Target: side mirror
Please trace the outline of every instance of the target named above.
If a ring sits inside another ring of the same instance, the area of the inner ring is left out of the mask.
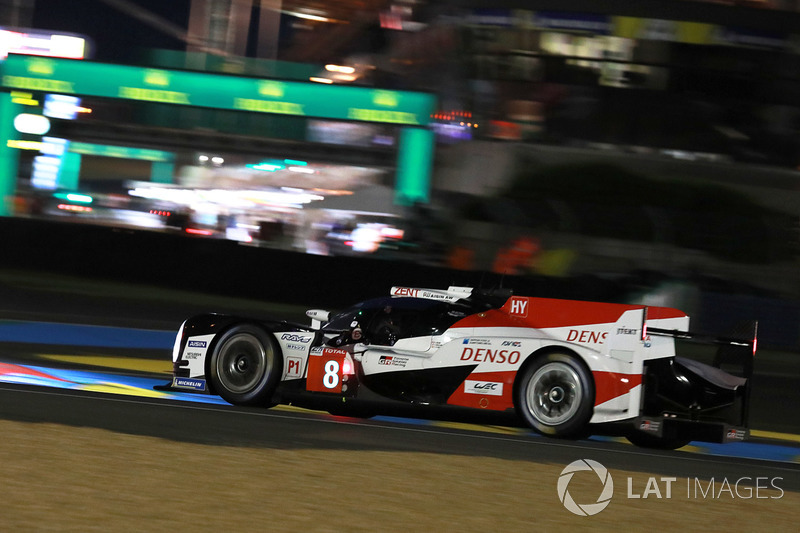
[[[319,330],[321,328],[322,324],[328,321],[330,316],[330,312],[325,310],[317,309],[311,309],[306,311],[306,316],[312,319],[311,328],[315,330]]]

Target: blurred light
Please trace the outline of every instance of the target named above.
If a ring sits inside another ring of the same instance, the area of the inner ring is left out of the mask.
[[[316,21],[321,22],[333,22],[333,19],[322,16],[315,15],[306,13],[294,12],[287,12],[289,15],[308,20]]]
[[[276,160],[266,160],[268,161],[263,161],[257,164],[247,164],[246,167],[255,170],[271,172],[274,172],[278,170],[282,170],[287,167],[284,162]]]
[[[67,139],[51,137],[43,137],[40,150],[42,154],[61,157],[64,153],[68,144]]]
[[[202,162],[207,162],[209,159],[210,158],[206,155],[200,155],[198,158],[199,161]]]
[[[181,189],[167,186],[162,187],[154,185],[150,186],[138,186],[128,191],[128,195],[153,200],[159,200],[181,205],[196,207],[201,201],[210,206],[214,204],[229,207],[244,207],[253,204],[260,204],[285,207],[298,207],[311,202],[324,199],[321,195],[309,193],[301,189],[290,191],[246,190],[203,190]]]
[[[186,228],[185,231],[190,234],[197,235],[209,236],[213,235],[213,231],[205,229],[191,228]]]
[[[230,240],[234,240],[240,242],[251,243],[253,239],[248,230],[237,225],[236,227],[228,228],[226,230],[226,238]]]
[[[79,105],[81,101],[78,97],[54,94],[46,94],[44,104],[44,115],[52,118],[68,120],[74,120],[77,116]]]
[[[66,195],[66,199],[73,202],[80,203],[92,203],[93,199],[91,196],[82,194],[74,193],[70,193]]]
[[[50,55],[69,58],[80,59],[85,56],[86,41],[83,38],[71,36],[54,34],[51,37]]]
[[[18,104],[23,105],[34,106],[38,106],[39,104],[38,100],[34,99],[32,93],[21,92],[17,91],[12,91],[11,94],[12,102]]]
[[[36,141],[14,140],[7,140],[7,147],[12,148],[26,150],[35,150],[40,151],[43,145],[43,143]]]
[[[69,201],[71,202],[88,204],[93,202],[93,198],[88,195],[76,193],[55,193],[53,196],[56,198]]]
[[[314,77],[310,77],[309,80],[313,82],[327,84],[332,84],[333,82],[334,81],[328,78]]]
[[[58,170],[61,159],[57,157],[47,156],[37,156],[34,161],[34,167],[45,169],[54,170]]]
[[[402,239],[404,236],[404,230],[398,228],[392,227],[385,227],[381,229],[381,236],[387,238]]]
[[[350,82],[357,80],[357,76],[356,75],[346,74],[337,74],[333,76],[336,80]]]
[[[14,53],[38,56],[71,58],[72,59],[81,59],[85,57],[86,47],[86,39],[77,36],[51,33],[42,30],[36,33],[0,29],[0,60],[5,59],[9,53]]]
[[[326,70],[331,72],[335,72],[345,74],[352,74],[355,72],[355,68],[350,66],[344,66],[329,64],[325,66]]]
[[[284,163],[288,165],[302,166],[306,166],[308,163],[305,161],[296,160],[290,159],[284,159]]]
[[[18,132],[35,135],[45,135],[50,129],[50,121],[44,116],[25,113],[21,113],[15,117],[13,122],[15,128]]]
[[[224,163],[224,158],[217,156],[215,156],[211,158],[212,163],[216,165],[220,165]]]
[[[292,167],[288,167],[288,170],[295,173],[312,174],[316,173],[315,172],[314,170],[310,168],[304,167],[290,166]]]
[[[75,212],[90,212],[94,210],[88,206],[83,206],[66,204],[58,204],[57,209]]]

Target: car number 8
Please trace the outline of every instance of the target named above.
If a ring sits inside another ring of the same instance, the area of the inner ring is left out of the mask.
[[[323,378],[323,385],[327,388],[332,389],[338,386],[339,380],[339,373],[340,367],[338,361],[334,360],[330,360],[326,362],[324,369],[325,371]]]

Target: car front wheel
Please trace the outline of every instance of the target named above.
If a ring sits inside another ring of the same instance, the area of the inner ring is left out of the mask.
[[[594,384],[589,372],[576,356],[562,353],[552,353],[540,357],[524,370],[520,378],[517,397],[517,408],[523,419],[535,430],[546,435],[556,437],[577,437],[584,434],[593,411],[594,395]]]
[[[240,325],[232,328],[221,336],[214,349],[210,362],[210,378],[215,392],[228,402],[237,405],[268,405],[278,383],[282,370],[282,360],[276,343],[268,333],[253,325]]]

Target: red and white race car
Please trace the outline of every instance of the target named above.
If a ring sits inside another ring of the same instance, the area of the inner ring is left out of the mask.
[[[370,409],[381,409],[373,400],[430,406],[454,406],[489,411],[514,411],[535,430],[548,436],[575,437],[588,434],[596,424],[623,423],[629,439],[638,445],[674,448],[693,440],[720,442],[745,439],[747,435],[747,409],[756,339],[755,332],[749,339],[702,338],[688,331],[690,317],[674,308],[515,296],[507,289],[487,290],[453,286],[445,290],[393,287],[389,296],[365,301],[334,315],[322,310],[308,310],[311,326],[217,314],[200,315],[186,320],[178,332],[173,352],[174,376],[167,388],[217,394],[234,405],[302,404],[302,399],[332,399],[330,411],[342,414],[369,401]],[[706,341],[720,345],[719,359],[733,356],[743,365],[739,376],[676,354],[676,337]]]

